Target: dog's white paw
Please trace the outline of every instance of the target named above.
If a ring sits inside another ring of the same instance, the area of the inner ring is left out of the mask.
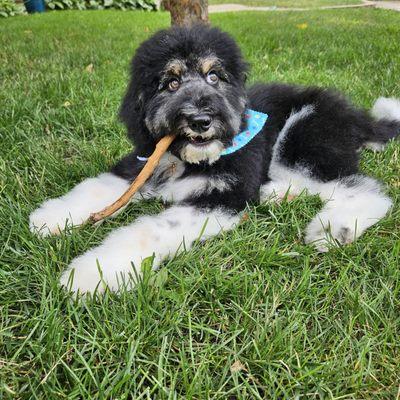
[[[67,269],[63,274],[60,281],[61,285],[65,287],[72,292],[86,293],[103,292],[106,287],[115,292],[122,287],[131,288],[141,271],[141,264],[144,259],[152,256],[154,251],[157,255],[157,250],[162,243],[157,238],[144,224],[140,223],[121,228],[109,235],[101,245],[90,250],[73,260]],[[153,262],[158,265],[160,258],[158,255]]]
[[[129,259],[123,260],[117,255],[108,254],[102,253],[95,248],[79,257],[75,258],[61,276],[60,280],[60,284],[70,292],[83,294],[96,292],[101,294],[108,287],[111,291],[116,291],[122,286],[132,287],[136,278],[136,275],[132,264],[134,261]],[[139,264],[134,263],[140,270],[140,261]]]
[[[137,277],[134,268],[140,270],[142,259],[134,255],[122,254],[111,249],[107,250],[104,246],[100,246],[74,259],[60,278],[60,284],[69,291],[82,294],[96,292],[103,293],[107,286],[110,290],[115,291],[122,287],[132,288]]]
[[[47,201],[39,208],[32,212],[29,218],[29,225],[32,232],[42,236],[47,236],[51,234],[59,234],[67,228],[72,226],[72,221],[81,222],[81,218],[74,218],[71,214],[67,207],[67,204],[60,199],[53,199]]]
[[[46,201],[36,210],[30,216],[30,230],[42,236],[46,236],[50,234],[58,234],[66,228],[79,225],[83,223],[89,218],[91,213],[102,210],[105,207],[113,202],[129,187],[129,183],[125,180],[110,173],[104,173],[95,178],[88,178],[76,186],[68,193],[61,197]]]
[[[357,233],[357,225],[356,221],[343,221],[332,218],[333,219],[321,219],[321,216],[317,216],[311,221],[306,230],[305,243],[311,244],[320,252],[327,252],[332,247],[339,245],[344,245],[352,243],[361,233]]]

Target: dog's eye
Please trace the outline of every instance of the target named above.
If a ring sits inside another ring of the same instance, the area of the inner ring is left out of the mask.
[[[168,85],[168,89],[171,91],[175,91],[179,88],[180,84],[180,82],[176,79],[171,79],[173,80],[169,81]]]
[[[209,84],[214,85],[217,83],[218,83],[219,79],[218,75],[213,71],[210,71],[207,75],[206,79]]]

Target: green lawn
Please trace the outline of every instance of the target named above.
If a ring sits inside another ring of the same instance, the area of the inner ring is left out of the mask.
[[[169,25],[169,15],[160,13],[90,11],[49,13],[0,21],[0,228],[0,398],[22,399],[396,399],[400,380],[400,145],[392,142],[383,153],[364,152],[362,170],[384,181],[396,204],[388,217],[372,228],[355,244],[320,255],[301,243],[303,229],[321,205],[317,199],[303,196],[282,205],[264,205],[249,210],[249,219],[234,231],[200,245],[166,263],[158,281],[147,275],[135,291],[118,296],[109,294],[100,302],[73,303],[57,284],[61,272],[74,257],[101,241],[107,233],[143,214],[163,209],[158,201],[131,206],[118,217],[99,226],[77,229],[70,235],[39,240],[28,231],[28,214],[45,199],[63,194],[81,180],[105,170],[130,148],[116,114],[126,84],[129,60],[138,44],[156,30]],[[249,82],[277,80],[332,86],[345,91],[358,104],[369,108],[377,95],[400,96],[400,14],[381,10],[362,9],[351,11],[219,14],[211,17],[213,23],[232,33],[253,65]]]
[[[329,6],[345,5],[354,4],[360,4],[363,2],[360,0],[209,0],[209,5],[222,4],[233,4],[238,3],[243,5],[252,6],[262,6],[271,7],[271,6],[292,8],[295,7],[300,7],[309,8]]]

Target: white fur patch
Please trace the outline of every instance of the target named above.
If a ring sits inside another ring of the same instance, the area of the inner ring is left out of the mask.
[[[377,119],[381,119],[396,120],[400,121],[400,100],[395,98],[389,98],[380,97],[376,101],[371,111],[372,116]]]
[[[99,211],[113,202],[128,188],[129,184],[127,181],[110,173],[104,173],[95,178],[90,178],[85,180],[76,186],[69,192],[65,195],[58,198],[45,201],[38,209],[31,213],[30,218],[30,230],[44,237],[50,234],[58,234],[66,228],[82,224],[94,212]]]
[[[237,177],[228,173],[226,173],[219,176],[213,177],[208,178],[207,186],[205,191],[209,194],[214,190],[216,190],[220,192],[223,192],[231,189],[234,184],[237,183]]]
[[[224,148],[223,144],[218,140],[213,140],[211,143],[204,146],[197,146],[190,143],[184,147],[181,151],[180,155],[182,159],[189,163],[197,164],[203,161],[207,161],[211,165],[221,157],[221,153]]]
[[[178,203],[192,196],[195,197],[204,194],[209,194],[214,190],[221,192],[223,192],[230,189],[232,185],[236,182],[236,179],[228,174],[226,174],[220,177],[212,177],[208,178],[204,177],[189,177],[181,179],[172,179],[166,182],[165,184],[158,188],[157,193],[165,202],[173,202]]]
[[[134,282],[136,275],[140,275],[142,260],[154,254],[154,268],[157,268],[164,259],[190,247],[197,238],[202,240],[215,235],[221,231],[231,229],[239,220],[239,216],[228,214],[221,210],[214,210],[210,212],[204,212],[197,210],[193,207],[183,207],[175,206],[156,216],[145,216],[140,218],[131,225],[119,229],[110,234],[101,245],[90,250],[81,256],[74,259],[61,278],[61,284],[67,287],[72,291],[81,293],[92,292],[97,288],[98,292],[102,292],[107,285],[111,290],[118,290],[121,283],[129,281]]]
[[[168,181],[163,185],[157,189],[158,196],[162,198],[166,202],[180,202],[189,197],[190,196],[196,196],[201,194],[206,191],[207,183],[207,179],[203,177],[186,177],[188,178],[178,179],[179,180],[172,179]]]
[[[374,152],[379,152],[384,150],[386,146],[386,143],[372,142],[366,142],[363,147],[367,149],[371,150]]]

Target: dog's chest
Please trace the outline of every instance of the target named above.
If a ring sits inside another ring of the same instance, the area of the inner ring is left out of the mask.
[[[162,157],[151,178],[150,183],[154,186],[159,187],[164,185],[171,181],[173,181],[180,177],[184,173],[185,169],[184,163],[179,159],[175,156],[170,153],[171,152],[166,152]]]
[[[185,175],[185,165],[181,160],[167,152],[161,159],[159,164],[153,174],[152,178],[146,186],[144,191],[151,192],[153,197],[157,197],[168,203],[179,203],[186,199],[210,194],[214,190],[221,192],[225,191],[231,188],[235,181],[233,177],[228,174],[224,174],[220,176],[211,177],[206,175]]]

